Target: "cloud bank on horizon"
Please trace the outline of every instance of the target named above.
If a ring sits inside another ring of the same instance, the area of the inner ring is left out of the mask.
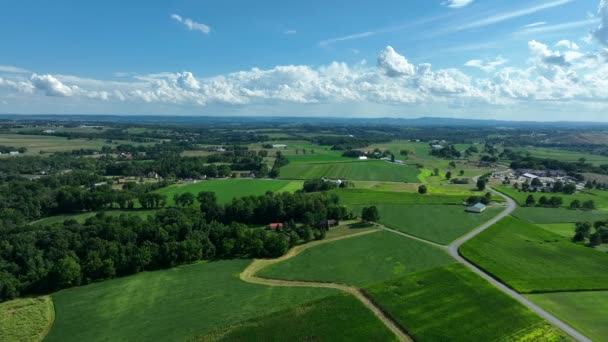
[[[0,113],[36,112],[44,113],[59,107],[74,112],[82,110],[98,113],[132,114],[135,109],[157,114],[169,114],[173,111],[184,114],[259,114],[306,115],[383,116],[431,115],[444,116],[449,113],[463,117],[487,117],[525,119],[556,119],[554,111],[577,113],[571,120],[608,120],[605,114],[608,110],[608,0],[601,0],[595,17],[585,19],[590,25],[586,37],[562,37],[543,40],[531,38],[527,42],[525,62],[517,64],[501,56],[477,56],[474,51],[469,51],[471,58],[463,63],[439,67],[426,63],[413,63],[404,52],[415,47],[394,48],[390,43],[377,52],[375,65],[362,61],[348,63],[336,61],[318,65],[281,65],[265,68],[256,68],[210,76],[198,77],[191,71],[120,75],[119,80],[108,80],[53,73],[35,72],[18,65],[0,65]],[[536,5],[468,23],[466,28],[454,26],[456,31],[490,25],[571,2],[573,0],[558,0]],[[208,35],[211,30],[209,26],[173,13],[169,18],[184,25],[187,29]],[[463,12],[473,0],[449,0],[440,4]],[[518,26],[524,31],[541,29],[549,25],[544,21]],[[297,31],[290,29],[280,31],[292,35]],[[534,112],[549,115],[530,118]],[[522,112],[525,117],[517,117],[513,112]]]

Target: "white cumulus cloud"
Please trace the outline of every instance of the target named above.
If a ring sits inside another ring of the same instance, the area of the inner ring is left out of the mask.
[[[501,56],[497,56],[495,60],[491,61],[484,61],[479,59],[475,59],[467,61],[464,65],[465,66],[478,68],[485,72],[491,72],[495,70],[499,67],[503,65],[509,61]]]
[[[411,75],[415,74],[415,66],[409,62],[404,56],[397,53],[391,46],[387,46],[380,54],[377,61],[380,68],[384,70],[386,75],[390,77],[397,77],[402,76]]]
[[[600,20],[600,24],[596,29],[592,31],[592,35],[603,45],[608,46],[608,0],[601,0],[599,7],[598,14]]]
[[[48,74],[44,75],[33,74],[30,79],[32,83],[35,88],[44,92],[48,96],[68,97],[73,95],[79,88],[75,86],[68,86],[63,83],[53,76]]]
[[[211,32],[211,28],[207,25],[202,23],[195,22],[194,20],[188,18],[184,18],[181,16],[176,14],[172,14],[171,17],[173,19],[184,25],[187,29],[194,31],[198,31],[205,34],[209,34]]]

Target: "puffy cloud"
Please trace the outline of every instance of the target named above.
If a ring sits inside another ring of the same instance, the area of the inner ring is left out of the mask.
[[[600,24],[596,29],[592,31],[592,35],[603,45],[608,46],[608,0],[601,0],[598,11],[598,15],[600,18]]]
[[[0,88],[6,88],[11,89],[17,91],[21,93],[25,93],[30,94],[34,91],[34,87],[31,83],[27,81],[11,80],[0,77]]]
[[[380,54],[378,58],[378,66],[385,71],[385,74],[390,77],[395,77],[406,76],[415,74],[416,70],[414,65],[410,64],[407,59],[403,56],[397,53],[391,46],[387,46]]]
[[[571,41],[567,40],[561,40],[554,46],[573,50],[579,50],[579,46],[575,43]]]
[[[184,18],[179,15],[175,14],[172,14],[171,17],[173,19],[184,25],[187,29],[201,32],[205,34],[209,34],[211,30],[211,29],[208,25],[201,23],[196,22],[191,19],[187,18]]]
[[[189,90],[196,90],[200,89],[200,85],[198,80],[195,78],[191,72],[182,72],[184,73],[178,75],[177,82],[178,85],[182,88]]]
[[[503,58],[499,55],[495,60],[491,61],[484,61],[477,59],[470,60],[465,63],[464,66],[473,67],[478,68],[485,72],[491,72],[495,70],[500,66],[501,66],[508,62],[508,60]]]
[[[35,88],[44,92],[48,96],[68,97],[74,95],[74,93],[78,91],[78,87],[74,86],[68,86],[64,84],[52,75],[43,75],[33,74],[30,79],[32,83]]]
[[[550,65],[565,66],[569,66],[570,64],[566,59],[565,55],[558,52],[551,51],[546,44],[541,43],[534,40],[528,43],[528,46],[534,57],[540,59],[544,63]]]
[[[451,8],[462,8],[467,6],[471,4],[475,0],[449,0],[442,2],[442,5]]]

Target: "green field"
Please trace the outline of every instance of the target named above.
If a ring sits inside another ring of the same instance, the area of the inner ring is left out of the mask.
[[[22,298],[0,303],[0,340],[5,341],[41,341],[52,323],[54,318],[53,304],[49,296],[33,298]]]
[[[30,223],[32,224],[49,225],[57,223],[63,223],[65,220],[72,219],[82,223],[87,219],[93,217],[100,212],[85,212],[87,213],[76,214],[72,214],[58,215],[47,217]],[[123,214],[127,215],[131,215],[138,216],[145,219],[149,216],[154,214],[157,210],[109,210],[103,211],[106,215],[113,216],[119,216]]]
[[[102,139],[69,139],[62,137],[53,136],[9,134],[0,134],[0,145],[17,147],[26,147],[27,151],[24,155],[38,155],[42,152],[45,153],[70,151],[78,149],[89,149],[100,150],[104,146],[110,146],[119,144],[146,145],[144,144],[127,141],[115,140],[111,144]]]
[[[287,179],[311,179],[327,177],[333,179],[370,181],[411,182],[412,183],[418,182],[417,176],[419,171],[414,167],[395,164],[383,161],[374,161],[370,160],[366,161],[354,160],[356,161],[324,163],[291,163],[280,169],[280,178]]]
[[[453,261],[445,251],[429,245],[388,232],[384,231],[321,245],[304,251],[295,257],[262,269],[257,275],[261,277],[278,279],[297,280],[324,281],[355,285],[361,287],[397,277],[410,273],[446,264]]]
[[[536,208],[518,207],[513,214],[513,216],[531,223],[540,224],[567,223],[572,223],[584,221],[592,222],[600,220],[608,220],[608,211],[596,210],[589,211],[577,210],[572,210],[564,208]]]
[[[575,224],[571,223],[554,223],[550,224],[536,224],[536,227],[537,226],[548,231],[566,238],[572,238],[574,235]]]
[[[504,339],[514,334],[522,335],[533,334],[536,329],[543,326],[542,319],[507,295],[501,292],[486,281],[459,264],[450,265],[412,274],[401,278],[377,284],[365,291],[416,340],[425,341],[495,341]],[[521,337],[520,341],[527,340]]]
[[[208,191],[215,192],[219,203],[225,203],[229,202],[234,198],[249,196],[255,196],[264,195],[267,191],[278,192],[294,192],[303,188],[303,182],[297,181],[266,180],[246,179],[223,179],[219,180],[212,180],[202,181],[198,183],[186,185],[174,185],[156,191],[167,196],[168,205],[174,205],[173,195],[189,192],[195,195],[202,191]]]
[[[608,336],[608,292],[602,292],[593,291],[589,292],[573,292],[553,293],[529,295],[527,297],[531,300],[570,325],[594,341],[605,341]]]
[[[494,188],[499,191],[512,198],[521,205],[524,206],[528,195],[532,194],[535,198],[537,202],[542,195],[548,197],[555,196],[563,198],[563,207],[568,207],[572,201],[576,199],[582,202],[590,200],[595,201],[596,207],[600,209],[608,209],[608,191],[596,190],[590,190],[570,195],[546,193],[530,193],[517,190],[507,186],[495,186]]]
[[[495,216],[505,208],[501,207],[490,207],[482,213],[478,214],[465,212],[465,206],[459,205],[380,205],[377,206],[380,216],[380,223],[388,227],[428,240],[447,245],[460,236],[474,229]],[[363,206],[353,206],[350,208],[355,214],[360,215]]]
[[[596,166],[604,164],[608,164],[608,157],[600,155],[583,152],[574,151],[555,148],[546,148],[529,146],[524,148],[511,148],[512,150],[521,152],[525,154],[530,153],[532,157],[550,159],[567,162],[578,162],[581,158],[585,158],[587,163],[590,163]]]
[[[507,217],[462,246],[460,252],[464,257],[476,264],[516,290],[523,293],[540,292],[566,291],[608,289],[608,254],[596,252],[592,249],[572,243],[569,238],[563,237],[515,218]]]
[[[362,205],[401,204],[405,205],[420,204],[463,204],[469,196],[455,195],[431,195],[429,194],[421,195],[417,193],[406,192],[377,191],[366,189],[347,189],[332,190],[332,192],[337,194],[340,198],[342,204],[349,206]]]
[[[163,271],[149,272],[65,290],[52,294],[56,310],[56,321],[45,341],[181,341],[208,334],[222,326],[231,326],[244,321],[264,316],[339,293],[328,289],[273,287],[250,284],[241,281],[238,276],[251,260],[233,260],[195,264]]]
[[[261,341],[396,341],[395,336],[374,316],[372,312],[353,297],[348,295],[339,295],[323,299],[253,320],[247,321],[235,326],[221,329],[217,333],[197,339],[203,341],[250,341],[254,342]]]

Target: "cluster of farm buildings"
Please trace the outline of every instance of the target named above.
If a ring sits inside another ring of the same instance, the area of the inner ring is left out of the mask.
[[[492,178],[507,180],[512,184],[527,184],[531,185],[534,180],[538,180],[542,185],[539,187],[535,188],[535,191],[542,192],[550,192],[555,183],[560,182],[563,184],[574,184],[577,190],[583,190],[585,186],[585,182],[583,182],[568,176],[565,171],[555,170],[538,170],[520,169],[510,173],[495,173]]]

